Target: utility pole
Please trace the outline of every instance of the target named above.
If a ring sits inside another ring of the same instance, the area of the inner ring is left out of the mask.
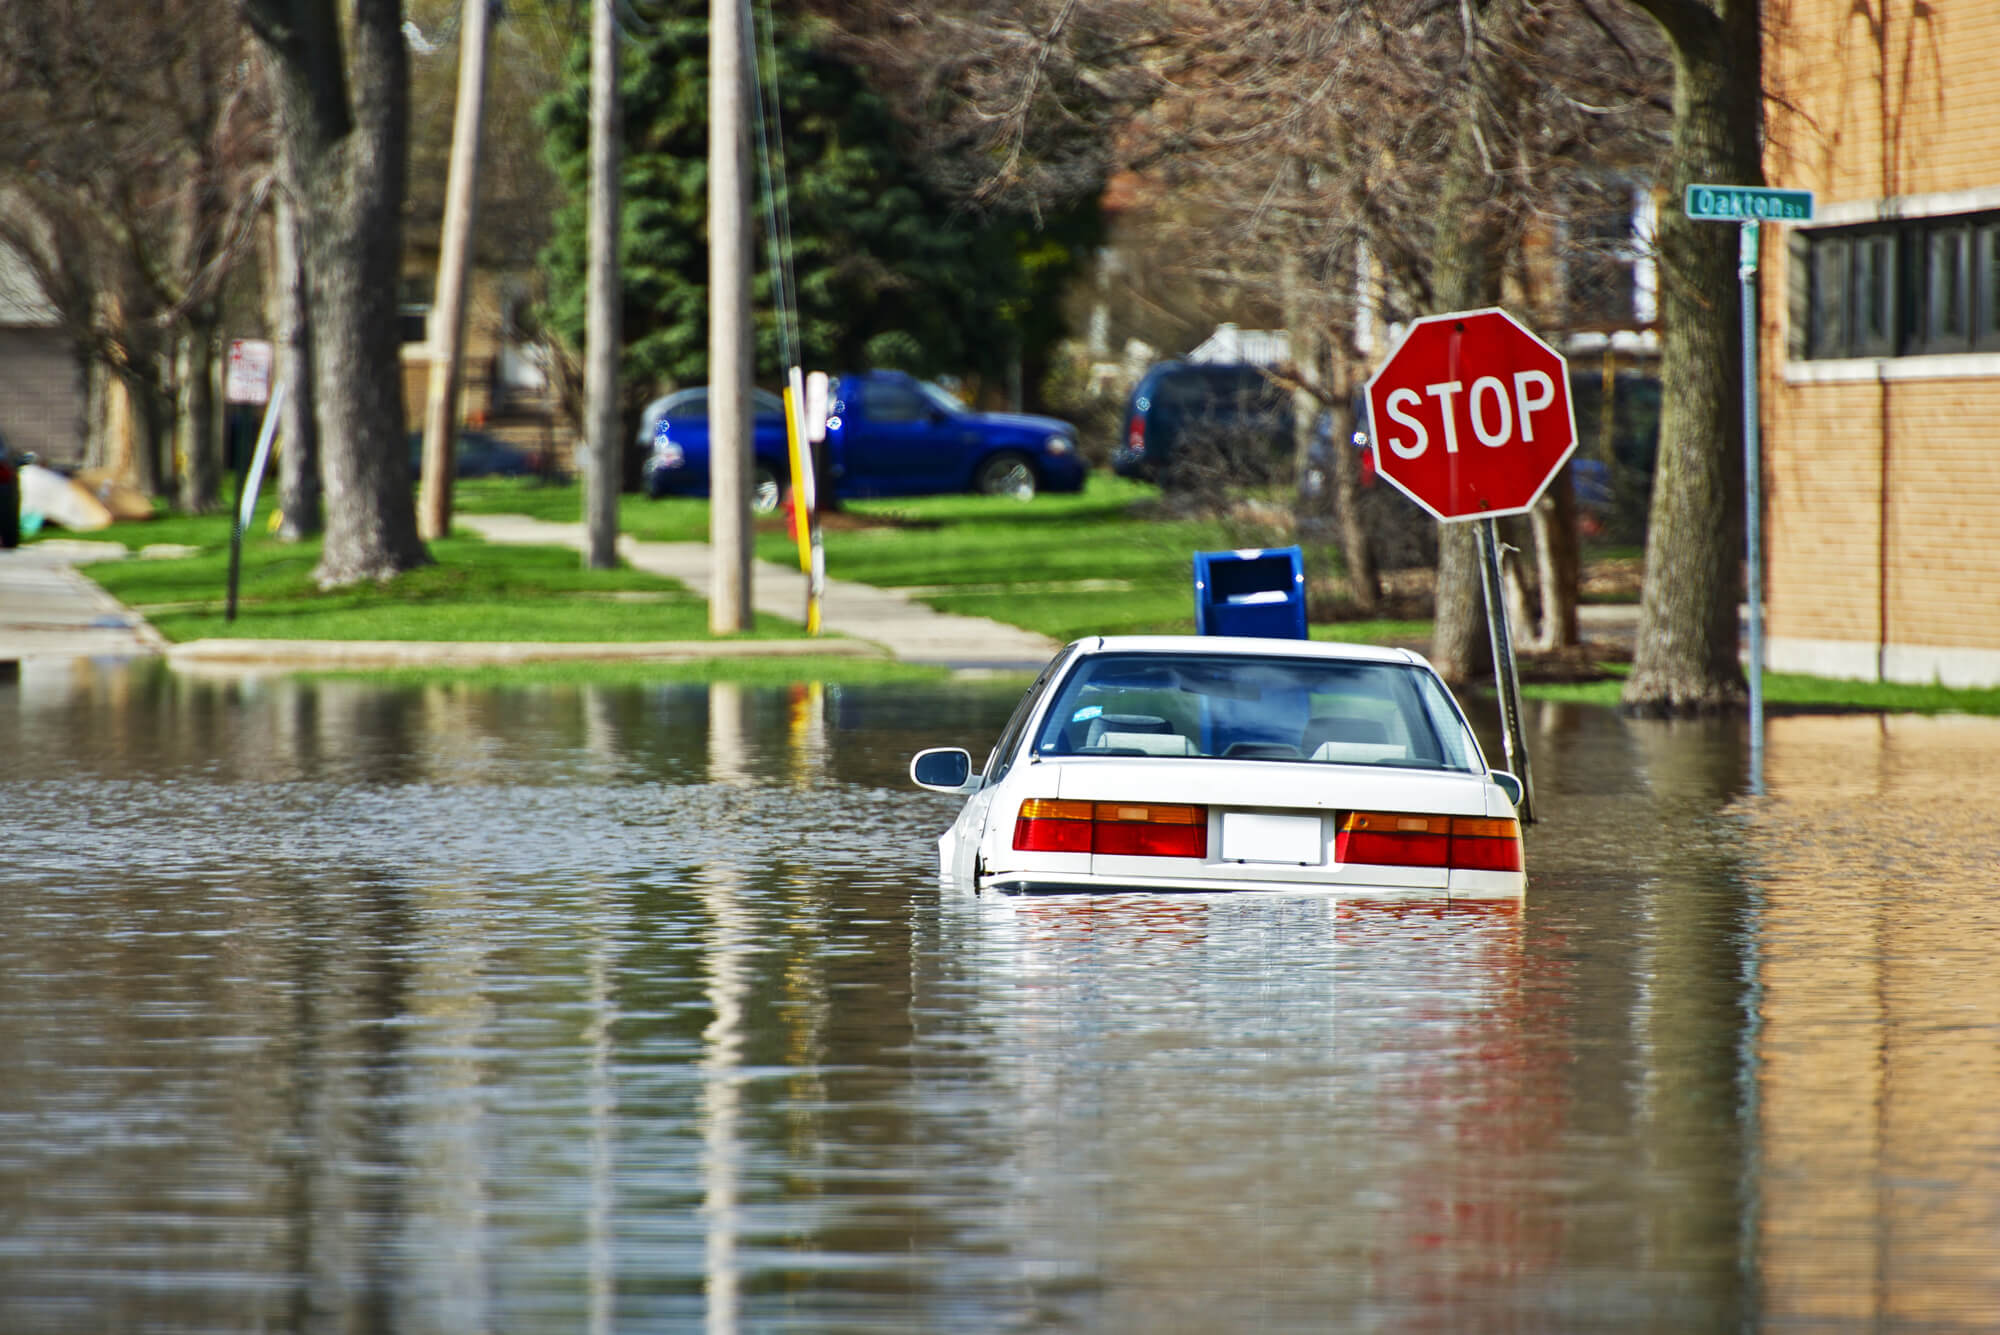
[[[710,0],[709,274],[710,318],[709,410],[712,580],[709,625],[714,634],[748,631],[752,626],[750,497],[752,348],[749,323],[751,246],[747,99],[746,12],[741,0]]]
[[[601,570],[616,568],[617,504],[621,481],[618,376],[621,342],[619,235],[620,112],[618,86],[619,55],[615,0],[593,0],[590,96],[590,161],[584,409],[586,444],[585,489],[586,569]]]
[[[451,523],[465,319],[465,295],[475,213],[489,29],[489,0],[462,0],[460,55],[452,150],[449,166],[437,279],[429,332],[431,356],[423,440],[418,522],[420,536],[427,541],[447,537]]]

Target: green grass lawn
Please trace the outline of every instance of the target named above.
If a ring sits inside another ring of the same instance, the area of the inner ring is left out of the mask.
[[[1271,540],[1235,532],[1217,521],[1162,516],[1155,488],[1098,473],[1078,495],[1043,494],[1026,503],[1008,498],[957,495],[849,502],[845,516],[830,518],[825,527],[826,567],[831,577],[898,589],[941,611],[992,618],[1064,641],[1091,633],[1185,633],[1193,629],[1192,554]],[[760,532],[757,555],[780,563],[796,561],[796,548],[783,532]]]
[[[571,549],[490,545],[463,533],[430,545],[437,564],[377,585],[322,592],[311,584],[318,543],[282,544],[266,534],[267,505],[246,541],[237,620],[224,621],[230,528],[228,516],[163,518],[109,532],[132,548],[171,542],[199,549],[191,558],[96,563],[90,576],[175,642],[211,637],[419,640],[624,641],[708,639],[706,606],[677,584],[631,570],[587,572]],[[943,611],[983,616],[1066,640],[1093,633],[1185,633],[1193,630],[1192,554],[1285,542],[1276,534],[1164,514],[1154,488],[1097,474],[1079,495],[1042,495],[1027,503],[1005,498],[944,496],[850,503],[846,515],[831,517],[824,535],[829,575],[899,590]],[[510,681],[706,679],[717,675],[745,681],[921,679],[934,671],[846,659],[788,660],[710,665],[556,665],[486,671]],[[2000,714],[2000,692],[1843,682],[1773,673],[1764,679],[1772,707]],[[460,482],[454,497],[462,513],[519,513],[567,523],[580,520],[582,488],[511,479]],[[706,541],[710,527],[705,500],[620,497],[621,532],[647,541]],[[1426,645],[1432,632],[1428,620],[1315,624],[1313,639]],[[1530,697],[1616,706],[1622,682],[1614,668],[1598,683],[1526,687]],[[792,565],[797,552],[778,520],[760,522],[754,544],[760,558]],[[755,638],[798,636],[801,628],[781,618],[758,617]],[[1322,570],[1332,554],[1308,551],[1309,569]],[[483,675],[417,670],[412,679]]]
[[[2000,689],[1956,689],[1941,686],[1832,680],[1790,673],[1765,673],[1763,683],[1766,706],[1776,710],[1812,710],[1939,714],[1944,712],[2000,717]],[[1607,679],[1584,683],[1524,685],[1521,693],[1528,698],[1588,704],[1611,708],[1617,707],[1628,665],[1607,665]]]
[[[110,531],[132,548],[168,542],[199,548],[199,554],[175,559],[99,562],[88,568],[92,578],[175,642],[209,638],[634,642],[709,638],[707,605],[679,584],[629,569],[588,572],[575,551],[563,548],[496,545],[462,534],[428,544],[436,563],[385,582],[321,592],[311,581],[320,550],[319,542],[285,543],[269,536],[260,521],[244,541],[236,620],[226,620],[231,521],[225,516],[168,519]],[[803,631],[785,619],[760,616],[751,635],[756,638],[794,637]]]

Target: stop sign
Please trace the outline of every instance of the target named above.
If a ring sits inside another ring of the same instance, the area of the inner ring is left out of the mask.
[[[1529,510],[1575,448],[1576,432],[1564,358],[1505,312],[1496,308],[1425,317],[1413,322],[1366,388],[1375,469],[1440,520],[1453,521],[1521,513]]]

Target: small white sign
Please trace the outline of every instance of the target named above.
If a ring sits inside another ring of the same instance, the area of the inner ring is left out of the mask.
[[[1322,822],[1319,817],[1236,811],[1222,812],[1221,857],[1224,861],[1271,863],[1311,866],[1323,865],[1327,851]]]
[[[262,405],[269,400],[273,359],[273,345],[267,340],[240,339],[229,341],[225,385],[225,399],[227,403]]]

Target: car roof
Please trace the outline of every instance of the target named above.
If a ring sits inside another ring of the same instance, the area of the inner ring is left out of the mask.
[[[1431,666],[1423,656],[1406,649],[1337,642],[1273,638],[1205,635],[1117,635],[1086,637],[1075,642],[1078,654],[1120,653],[1203,654],[1222,656],[1270,656]]]

